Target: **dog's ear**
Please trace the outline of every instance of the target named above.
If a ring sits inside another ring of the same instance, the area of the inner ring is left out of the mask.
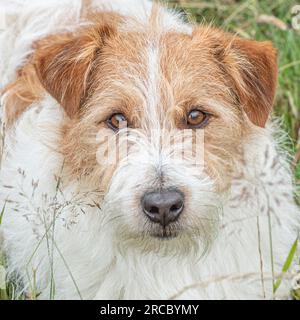
[[[67,115],[71,118],[78,114],[80,107],[83,103],[87,93],[89,85],[89,77],[95,59],[103,47],[107,38],[111,37],[115,32],[115,26],[110,22],[102,18],[101,22],[90,27],[87,27],[77,32],[66,34],[50,36],[36,43],[35,47],[34,64],[37,75],[42,85],[60,104],[64,109]]]
[[[227,75],[231,78],[236,93],[240,103],[249,119],[257,126],[264,127],[272,109],[277,83],[277,53],[271,42],[261,42],[243,39],[238,37],[228,36],[227,42],[223,54],[223,67],[227,71]]]

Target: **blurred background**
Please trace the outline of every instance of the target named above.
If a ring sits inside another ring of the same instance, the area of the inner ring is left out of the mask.
[[[293,158],[293,163],[292,168],[295,172],[296,182],[300,188],[300,1],[284,0],[263,0],[259,1],[255,0],[214,0],[210,1],[194,0],[169,0],[167,5],[185,13],[189,21],[198,22],[210,23],[223,29],[237,34],[245,38],[260,40],[269,40],[273,42],[279,53],[279,84],[276,97],[274,112],[275,116],[281,119],[283,128],[288,132],[291,139],[287,139],[286,145]]]

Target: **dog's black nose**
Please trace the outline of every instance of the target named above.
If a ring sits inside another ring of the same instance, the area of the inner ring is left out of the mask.
[[[151,221],[158,223],[165,227],[170,223],[178,219],[179,215],[182,213],[184,206],[184,197],[182,193],[178,191],[174,190],[161,190],[163,191],[152,192],[146,193],[142,199],[142,204],[144,212]]]

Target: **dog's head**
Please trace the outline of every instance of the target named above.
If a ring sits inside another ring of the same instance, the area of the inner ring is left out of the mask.
[[[222,200],[229,190],[236,163],[240,157],[240,147],[253,128],[264,127],[273,103],[277,77],[276,52],[270,43],[246,40],[210,27],[195,27],[190,35],[173,30],[163,30],[160,26],[158,14],[151,17],[149,23],[141,24],[111,13],[96,14],[96,20],[93,24],[73,33],[51,36],[37,43],[34,61],[36,71],[42,85],[63,107],[67,116],[63,128],[61,149],[65,157],[65,166],[74,178],[86,179],[101,191],[100,205],[107,222],[113,224],[118,235],[130,239],[149,236],[173,238],[177,236],[200,239],[206,247],[215,236],[222,211]]]

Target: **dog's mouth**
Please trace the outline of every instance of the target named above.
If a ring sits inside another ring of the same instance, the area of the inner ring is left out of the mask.
[[[150,232],[150,236],[158,239],[165,240],[171,240],[175,238],[177,238],[179,233],[177,231],[176,233],[174,232],[168,233],[164,232],[162,233],[153,233],[151,234]]]
[[[152,225],[147,232],[151,237],[163,240],[171,240],[178,237],[181,231],[177,223],[173,225],[170,225],[165,227],[157,224]]]

